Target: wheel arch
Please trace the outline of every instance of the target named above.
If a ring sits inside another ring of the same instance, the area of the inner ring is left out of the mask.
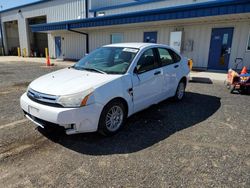
[[[180,80],[179,83],[182,82],[186,83],[185,84],[186,87],[187,85],[187,81],[189,80],[185,77],[187,76],[183,76]]]
[[[107,128],[104,128],[103,124],[101,123],[103,118],[103,115],[102,114],[105,113],[105,110],[107,106],[115,102],[121,102],[123,105],[124,106],[126,115],[124,117],[126,122],[126,118],[128,117],[128,104],[126,100],[124,98],[120,97],[116,97],[112,99],[107,103],[106,104],[103,108],[100,116],[99,118],[98,127],[98,132],[103,135],[106,136],[111,136],[117,132],[117,131],[112,133],[112,132],[107,131]],[[124,121],[123,119],[123,123],[124,125]],[[120,129],[119,127],[118,131]]]
[[[128,102],[126,101],[127,100],[121,97],[116,97],[110,100],[108,101],[110,102],[107,102],[103,109],[109,104],[113,102],[117,102],[118,101],[122,102],[123,106],[124,105],[126,112],[126,118],[128,116],[129,106],[128,107]]]

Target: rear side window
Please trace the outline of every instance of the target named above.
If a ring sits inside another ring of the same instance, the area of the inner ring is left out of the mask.
[[[162,66],[164,66],[169,65],[174,63],[174,61],[168,50],[164,48],[159,48],[158,50],[160,58],[160,62]]]
[[[181,57],[173,51],[170,49],[162,48],[158,48],[158,49],[160,60],[161,65],[164,66],[176,63],[180,61],[181,59]]]
[[[176,53],[172,50],[170,49],[168,49],[168,50],[174,61],[174,63],[176,63],[181,61],[181,57]]]

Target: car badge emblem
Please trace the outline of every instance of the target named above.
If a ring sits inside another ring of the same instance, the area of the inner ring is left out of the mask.
[[[36,93],[34,94],[34,98],[39,99],[41,98],[40,94]]]

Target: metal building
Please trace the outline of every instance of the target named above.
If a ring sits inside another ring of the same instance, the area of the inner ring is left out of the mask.
[[[26,53],[29,56],[44,56],[44,48],[48,47],[51,58],[64,59],[79,59],[87,53],[105,44],[120,42],[154,42],[167,44],[173,47],[189,58],[192,58],[194,62],[194,67],[208,69],[225,70],[233,66],[233,62],[236,57],[243,58],[244,62],[238,68],[245,66],[250,66],[250,0],[101,0],[44,0],[39,2],[6,10],[1,12],[1,19],[5,51],[8,54],[16,55],[17,51],[16,48],[20,46],[22,54]]]

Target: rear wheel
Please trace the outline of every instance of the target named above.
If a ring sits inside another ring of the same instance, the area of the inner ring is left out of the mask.
[[[102,135],[109,136],[116,134],[120,129],[123,125],[125,121],[127,114],[123,103],[119,101],[115,101],[108,103],[104,108],[101,114],[101,116],[99,122],[98,130]]]
[[[185,85],[185,83],[182,79],[179,83],[174,97],[176,101],[181,101],[183,98],[185,94],[186,83]]]

